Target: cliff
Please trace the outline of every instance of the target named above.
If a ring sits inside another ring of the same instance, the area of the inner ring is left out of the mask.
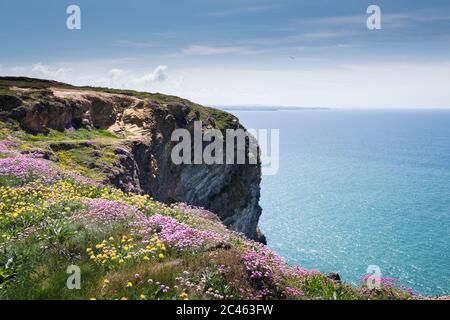
[[[118,90],[72,86],[52,81],[23,78],[0,78],[0,114],[3,120],[17,120],[22,130],[32,134],[49,135],[53,129],[62,133],[83,129],[92,130],[105,130],[112,133],[107,143],[101,140],[94,145],[71,143],[61,139],[40,148],[47,158],[62,162],[64,156],[77,154],[77,150],[89,154],[91,158],[80,164],[96,172],[104,183],[109,183],[125,191],[150,195],[157,200],[166,203],[183,202],[208,209],[217,214],[226,226],[236,231],[244,233],[248,238],[265,242],[263,237],[259,232],[257,226],[261,211],[259,204],[261,172],[260,165],[176,165],[170,159],[172,147],[175,143],[171,141],[171,134],[175,129],[184,128],[192,132],[194,121],[202,121],[204,127],[217,128],[221,130],[243,128],[238,119],[227,113],[193,103],[187,100],[165,95]],[[112,152],[109,163],[98,160],[105,156],[106,151]]]
[[[248,238],[262,240],[258,233],[260,165],[217,165],[173,165],[169,155],[171,131],[177,128],[185,128],[191,131],[193,122],[199,119],[207,126],[219,128],[242,128],[237,119],[226,113],[203,107],[182,99],[163,95],[92,88],[79,88],[55,82],[22,78],[0,78],[0,300],[56,299],[125,300],[254,299],[258,300],[287,299],[422,299],[397,285],[397,281],[389,278],[381,279],[380,288],[368,287],[370,276],[363,278],[360,289],[344,283],[336,276],[327,276],[317,271],[289,266],[281,257],[264,245]],[[210,208],[212,212],[189,204]],[[247,237],[228,228],[246,233]]]

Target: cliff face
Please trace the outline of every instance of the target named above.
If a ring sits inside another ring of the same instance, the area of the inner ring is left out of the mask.
[[[47,134],[49,130],[70,131],[81,129],[105,129],[122,138],[114,147],[115,160],[112,167],[96,168],[105,172],[106,181],[126,191],[149,194],[157,200],[167,203],[182,202],[206,208],[216,213],[228,228],[244,233],[247,237],[264,242],[264,237],[259,233],[257,225],[261,212],[259,204],[261,172],[260,165],[175,165],[171,160],[171,151],[175,143],[170,140],[173,130],[183,128],[193,132],[194,121],[202,120],[204,127],[217,128],[221,130],[243,128],[237,119],[231,115],[215,109],[207,108],[179,98],[155,94],[73,87],[58,83],[41,81],[32,79],[0,78],[0,117],[4,120],[14,119],[19,122],[21,128],[33,134]],[[60,148],[74,148],[61,142],[58,146],[52,145],[53,150]]]

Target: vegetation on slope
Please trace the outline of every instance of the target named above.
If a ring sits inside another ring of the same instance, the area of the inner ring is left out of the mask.
[[[117,156],[114,151],[117,145],[123,141],[123,138],[116,136],[109,131],[98,129],[88,130],[83,128],[78,130],[68,130],[61,132],[54,130],[50,130],[48,135],[41,134],[33,135],[21,130],[15,122],[9,123],[0,122],[0,140],[6,141],[18,151],[22,153],[38,155],[54,161],[62,168],[76,172],[99,182],[105,181],[107,171],[113,171],[117,160]],[[6,156],[0,153],[0,159]]]
[[[156,202],[148,196],[128,194],[100,183],[69,169],[83,165],[75,156],[64,161],[50,161],[42,158],[42,152],[29,152],[29,150],[40,150],[58,141],[77,143],[88,140],[95,144],[98,139],[111,146],[119,139],[103,131],[52,133],[46,136],[30,136],[11,124],[0,123],[0,299],[241,299],[411,299],[416,297],[405,290],[396,288],[396,283],[390,279],[384,279],[382,289],[370,290],[364,285],[360,288],[330,280],[322,273],[289,266],[275,253],[264,246],[226,229],[213,213],[183,204],[169,206]],[[68,267],[74,265],[81,269],[81,290],[70,290],[66,285]],[[99,150],[105,152],[103,145]]]

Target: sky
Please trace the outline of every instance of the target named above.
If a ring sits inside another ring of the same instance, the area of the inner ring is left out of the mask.
[[[159,92],[181,96],[205,105],[250,105],[349,108],[450,108],[450,0],[339,0],[169,0],[162,1],[144,0],[115,1],[111,0],[19,0],[11,1],[1,0],[0,5],[0,75],[27,76],[57,80],[77,85],[89,85]],[[69,16],[66,12],[68,5],[78,5],[81,10],[81,30],[69,30],[65,24]],[[381,30],[369,30],[365,22],[370,15],[366,12],[369,5],[378,5],[381,10]]]

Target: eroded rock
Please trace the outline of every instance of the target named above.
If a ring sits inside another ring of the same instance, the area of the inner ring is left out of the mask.
[[[17,89],[17,98],[0,98],[0,108],[18,120],[22,128],[32,133],[47,133],[49,129],[60,130],[86,128],[106,129],[116,134],[127,138],[116,148],[117,162],[112,171],[109,167],[107,174],[109,182],[128,192],[145,193],[164,203],[183,202],[205,208],[216,213],[229,228],[243,233],[252,239],[264,241],[264,237],[258,231],[258,222],[262,211],[259,205],[261,173],[260,164],[254,165],[175,165],[171,160],[171,151],[174,144],[171,140],[173,130],[183,128],[193,132],[194,121],[202,119],[206,127],[216,127],[217,121],[214,115],[218,112],[181,99],[174,102],[164,102],[122,94],[109,93],[96,90],[72,89],[54,87],[39,93],[26,89]],[[242,128],[238,120],[230,115],[225,115],[232,120],[226,124],[228,128]],[[61,144],[51,147],[54,151],[74,146]]]

